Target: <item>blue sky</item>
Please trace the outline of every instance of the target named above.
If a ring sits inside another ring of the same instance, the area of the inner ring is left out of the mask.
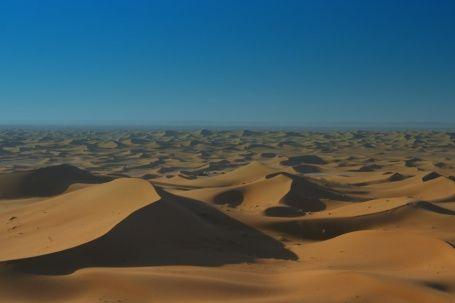
[[[147,1],[135,0],[40,0],[1,0],[0,8],[0,124],[143,124],[202,123],[226,125],[235,124],[301,125],[346,122],[453,122],[455,115],[455,0],[329,0],[325,1],[257,0],[178,0]]]

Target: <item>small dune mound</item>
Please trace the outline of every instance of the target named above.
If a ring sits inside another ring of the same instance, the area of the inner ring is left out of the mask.
[[[289,166],[297,166],[303,164],[303,163],[308,164],[313,164],[322,165],[328,163],[317,155],[301,155],[303,156],[299,156],[289,157],[288,160],[283,161],[279,164]]]
[[[306,174],[309,173],[320,173],[321,171],[321,170],[318,166],[306,164],[301,164],[303,165],[298,165],[293,167],[294,171],[295,171],[298,173]]]
[[[365,165],[359,168],[357,171],[362,172],[370,172],[378,170],[382,168],[382,166],[377,164],[367,164],[369,165]]]
[[[272,158],[276,157],[276,154],[271,152],[263,152],[265,153],[261,153],[260,156],[263,158]]]
[[[409,159],[405,161],[405,166],[408,167],[416,167],[418,162],[419,162],[423,161],[419,158],[414,157],[414,158]]]
[[[282,243],[262,233],[235,220],[212,207],[200,202],[175,196],[161,190],[162,199],[152,203],[134,212],[118,224],[106,234],[99,238],[76,247],[46,255],[9,262],[9,266],[19,271],[38,274],[67,274],[81,268],[94,267],[131,267],[161,265],[186,265],[215,266],[232,263],[254,262],[258,258],[297,259],[296,255],[285,249]]]
[[[73,166],[64,164],[37,169],[32,171],[20,172],[0,175],[0,198],[9,199],[32,197],[40,197],[51,196],[63,193],[71,184],[78,183],[96,184],[110,181],[114,178],[105,176],[97,176]]]

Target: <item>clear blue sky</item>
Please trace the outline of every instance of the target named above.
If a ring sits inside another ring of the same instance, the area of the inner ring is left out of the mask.
[[[176,122],[225,124],[234,123],[262,123],[284,125],[348,122],[450,122],[455,120],[455,0],[296,0],[173,0],[151,1],[129,0],[1,0],[0,8],[0,124],[155,124]]]

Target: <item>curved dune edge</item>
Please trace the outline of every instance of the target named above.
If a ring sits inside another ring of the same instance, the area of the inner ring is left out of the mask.
[[[187,266],[108,268],[86,268],[65,276],[41,276],[17,274],[10,276],[0,274],[0,298],[15,301],[34,301],[39,291],[41,300],[56,302],[63,300],[70,302],[85,302],[103,299],[109,301],[122,301],[125,297],[130,302],[156,301],[171,302],[198,302],[202,301],[217,302],[303,302],[345,302],[351,300],[374,302],[413,302],[422,303],[429,302],[446,303],[453,302],[455,259],[452,248],[442,241],[425,236],[404,232],[389,232],[372,230],[349,233],[327,241],[306,245],[296,250],[301,260],[299,263],[283,261],[278,268],[271,263],[230,265],[216,268]],[[30,291],[22,292],[17,289],[17,284]]]
[[[343,234],[334,238],[324,241],[308,244],[304,247],[296,249],[303,262],[309,259],[313,256],[318,258],[319,262],[326,262],[338,269],[352,269],[359,270],[363,269],[371,271],[378,270],[382,271],[387,270],[405,269],[424,270],[431,268],[440,272],[449,272],[455,268],[455,254],[452,247],[448,243],[432,237],[413,232],[405,231],[362,230]]]
[[[261,211],[269,207],[277,205],[291,189],[292,179],[286,176],[280,174],[271,178],[267,179],[263,177],[248,183],[240,185],[196,189],[185,191],[180,191],[176,190],[172,192],[178,195],[210,203],[221,205],[226,205],[244,210],[254,210]]]
[[[223,174],[209,177],[202,177],[192,180],[183,178],[178,176],[168,179],[157,179],[152,182],[161,185],[178,186],[192,188],[205,188],[216,187],[233,186],[251,182],[260,179],[269,174],[277,172],[277,169],[268,166],[259,162],[255,161]]]
[[[448,178],[441,176],[425,181],[421,179],[428,174],[423,174],[410,179],[412,180],[405,180],[396,184],[389,183],[381,186],[372,186],[373,191],[374,190],[383,197],[408,196],[432,202],[447,201],[445,200],[455,199],[455,182]]]
[[[252,266],[249,272],[242,268],[229,266],[224,268],[180,267],[165,267],[152,271],[148,268],[94,268],[82,270],[66,277],[39,276],[18,276],[13,279],[6,279],[0,274],[0,297],[10,302],[33,302],[38,300],[49,302],[71,302],[75,303],[103,301],[112,302],[148,302],[257,302],[261,303],[282,302],[292,303],[311,302],[341,303],[354,300],[378,303],[382,302],[445,303],[453,302],[452,295],[437,289],[449,282],[450,276],[435,280],[422,277],[415,279],[384,274],[342,270],[305,270],[290,267],[287,273],[273,271],[269,273],[271,269]],[[21,292],[14,285],[20,285],[29,292]],[[41,294],[37,300],[36,293]]]
[[[308,178],[281,172],[278,172],[261,177],[262,178],[238,185],[218,187],[213,187],[185,190],[169,190],[177,195],[217,205],[228,206],[237,210],[269,215],[269,210],[275,209],[288,209],[289,215],[296,216],[300,216],[307,212],[324,210],[331,201],[348,201],[353,199],[350,196],[337,192],[319,184]]]
[[[160,197],[149,183],[143,180],[130,178],[132,179],[118,179],[104,184],[94,185],[34,203],[8,209],[0,214],[0,242],[2,246],[0,253],[0,261],[19,259],[52,253],[73,247],[93,240],[105,234],[134,211],[160,199]]]
[[[404,199],[397,199],[389,205],[385,202],[376,208],[371,207],[371,203],[364,202],[357,205],[351,205],[330,211],[321,212],[313,215],[296,218],[286,219],[281,218],[270,221],[263,221],[261,224],[264,228],[290,236],[294,238],[310,240],[324,240],[333,238],[351,232],[373,229],[390,230],[407,230],[421,233],[433,236],[448,241],[453,241],[455,232],[455,219],[454,212],[427,202],[417,201],[410,201]]]

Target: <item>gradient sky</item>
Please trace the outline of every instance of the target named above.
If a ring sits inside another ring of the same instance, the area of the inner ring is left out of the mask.
[[[312,0],[297,0],[173,0],[151,1],[129,0],[1,0],[0,8],[0,124],[135,124],[190,123],[296,125],[347,122],[453,122],[455,118],[455,0]]]

